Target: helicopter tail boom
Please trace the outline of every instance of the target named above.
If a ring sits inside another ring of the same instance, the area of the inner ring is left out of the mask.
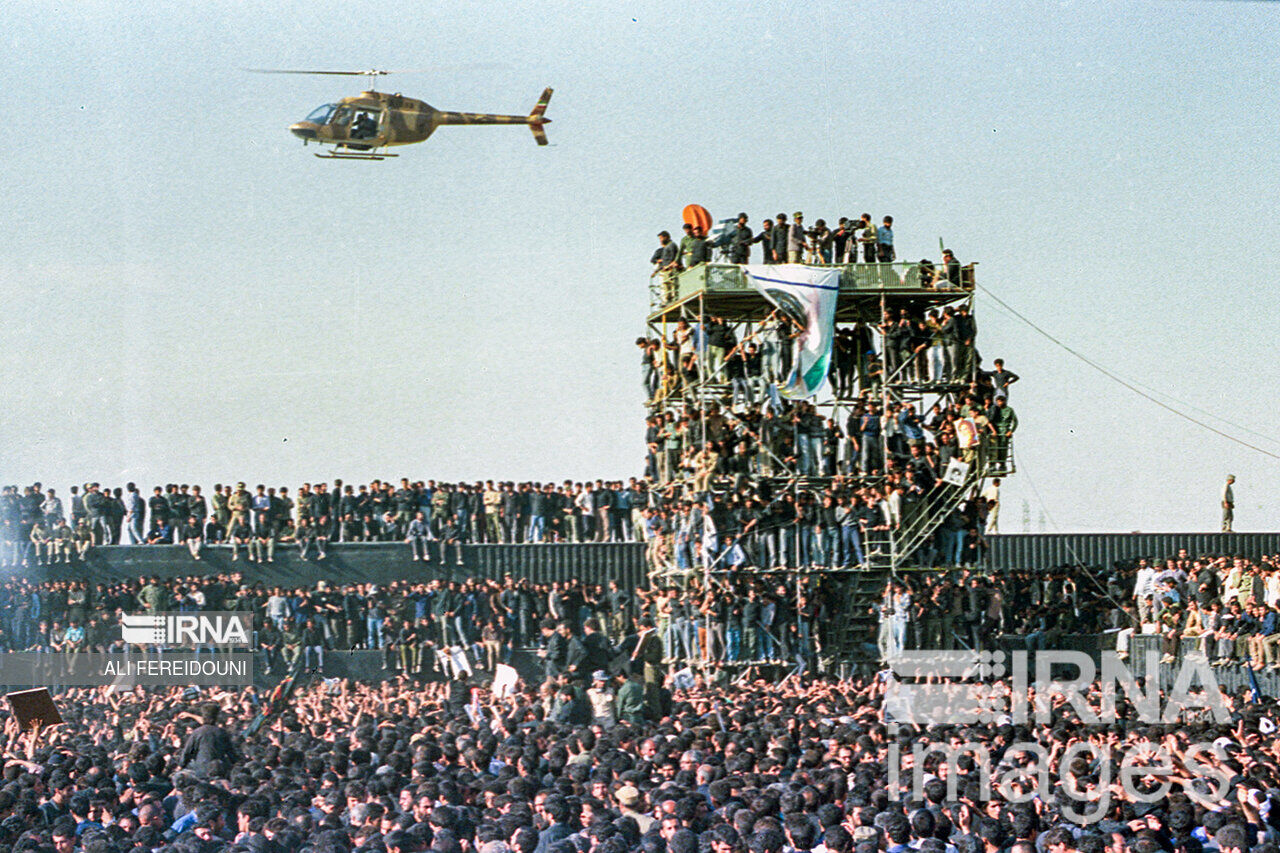
[[[435,111],[434,120],[436,125],[519,124],[529,125],[538,145],[548,145],[544,126],[552,120],[545,117],[545,112],[553,90],[549,87],[543,93],[528,116],[442,111]]]

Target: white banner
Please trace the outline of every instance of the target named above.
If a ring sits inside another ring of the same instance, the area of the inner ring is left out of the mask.
[[[833,348],[835,319],[841,269],[787,264],[783,265],[749,265],[744,267],[749,283],[778,309],[800,333],[794,339],[791,371],[782,389],[782,395],[792,399],[806,399],[817,395],[825,386]]]

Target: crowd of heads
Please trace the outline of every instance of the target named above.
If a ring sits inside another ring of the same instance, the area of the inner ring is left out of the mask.
[[[1122,599],[1125,603],[1125,646],[1134,634],[1158,637],[1163,661],[1171,662],[1181,655],[1194,654],[1207,658],[1216,667],[1244,666],[1256,670],[1280,668],[1280,555],[1264,555],[1252,560],[1241,556],[1190,556],[1185,549],[1166,559],[1141,559],[1127,566],[1132,582]]]
[[[1121,657],[1131,656],[1135,637],[1147,637],[1167,664],[1192,654],[1216,667],[1247,667],[1255,670],[1280,669],[1280,555],[1262,555],[1253,560],[1239,555],[1191,554],[1185,547],[1172,556],[1119,561],[1109,569],[1064,567],[1051,571],[992,574],[976,571],[903,575],[887,583],[876,611],[879,618],[878,652],[884,658],[901,649],[995,648],[1000,635],[1018,636],[1031,649],[1056,647],[1064,636],[1110,634]]]
[[[795,586],[784,575],[760,575],[644,590],[626,589],[615,580],[593,585],[576,580],[534,583],[525,578],[400,580],[385,584],[321,581],[303,587],[249,581],[240,573],[161,577],[156,576],[98,582],[79,580],[35,581],[11,578],[0,584],[0,650],[52,653],[128,652],[119,627],[127,613],[243,612],[252,615],[252,647],[265,671],[285,672],[297,665],[323,675],[327,652],[378,651],[385,669],[440,676],[456,671],[491,672],[498,663],[509,663],[518,649],[547,651],[542,664],[548,680],[567,674],[580,678],[635,650],[626,644],[638,634],[642,622],[648,622],[661,644],[660,661],[686,661],[707,666],[772,661],[811,666],[824,642],[827,616],[835,605],[830,588],[808,577]],[[595,650],[589,663],[574,659],[577,649],[554,639],[560,634]]]
[[[679,570],[710,563],[729,568],[837,568],[863,564],[933,513],[921,511],[955,459],[994,477],[1011,469],[1012,436],[1018,424],[1008,393],[1018,378],[999,358],[986,369],[976,348],[977,326],[965,294],[970,285],[959,262],[948,249],[942,262],[920,261],[911,280],[923,290],[955,291],[950,297],[887,303],[880,318],[837,324],[827,380],[835,408],[788,398],[781,392],[792,370],[793,339],[800,331],[782,311],[748,324],[716,316],[675,318],[656,335],[637,339],[650,414],[646,423],[645,476],[661,499],[649,523],[650,559]],[[886,263],[894,261],[892,217],[841,217],[833,231],[820,218],[810,230],[799,212],[766,220],[760,234],[752,233],[745,213],[710,242],[691,224],[678,245],[665,231],[651,262],[669,284],[675,273],[711,261],[711,249],[720,248],[729,263],[748,264],[757,243],[764,263]],[[958,565],[979,560],[994,511],[994,492],[982,489],[980,476],[939,526],[921,538],[907,559],[930,564]],[[888,386],[912,392],[885,394]],[[714,531],[702,522],[714,516]]]
[[[0,566],[22,566],[83,561],[93,547],[116,544],[186,545],[197,560],[204,546],[229,545],[234,559],[273,562],[276,543],[296,545],[305,558],[324,559],[332,544],[358,542],[404,542],[419,559],[459,560],[462,543],[624,542],[645,535],[640,512],[648,505],[647,484],[634,477],[628,481],[498,482],[447,483],[403,478],[398,482],[378,480],[356,486],[342,481],[305,483],[299,488],[215,484],[209,492],[191,484],[156,485],[148,496],[132,482],[121,488],[105,488],[96,483],[70,487],[68,498],[38,482],[25,487],[9,486],[0,491]]]
[[[759,243],[759,261],[766,264],[801,263],[814,264],[891,263],[896,260],[892,216],[884,216],[877,226],[868,212],[858,217],[839,217],[834,231],[823,218],[816,219],[811,227],[806,226],[803,212],[797,211],[789,218],[785,212],[763,220],[760,233],[753,233],[747,212],[739,213],[735,219],[723,222],[713,235],[708,235],[699,224],[685,223],[680,244],[673,243],[670,232],[664,230],[658,234],[659,246],[650,260],[662,271],[689,269],[712,260],[717,249],[721,257],[731,263],[744,264],[751,262],[752,247]]]
[[[1073,703],[1054,703],[1043,725],[1008,720],[923,726],[897,723],[887,715],[885,679],[746,681],[724,687],[700,679],[646,686],[637,676],[543,689],[522,684],[501,696],[460,680],[427,684],[403,675],[382,683],[314,680],[279,702],[247,689],[73,690],[58,696],[67,723],[33,735],[5,726],[6,756],[0,795],[0,846],[17,851],[320,853],[699,853],[948,853],[1205,853],[1273,853],[1276,848],[1278,777],[1274,701],[1238,693],[1224,697],[1229,720],[1192,719],[1169,725],[1086,726]],[[1155,743],[1172,755],[1168,767],[1136,766],[1137,797],[1114,785],[1125,749],[1139,751]],[[1230,782],[1216,797],[1191,773],[1188,752],[1199,741],[1220,747],[1212,769]],[[1059,761],[1068,745],[1095,748],[1094,760]],[[1015,779],[1004,787],[982,785],[986,773]],[[1095,712],[1105,697],[1095,688],[1084,697]],[[961,742],[971,753],[947,760]]]
[[[864,564],[893,531],[901,533],[921,517],[954,460],[991,478],[982,488],[970,488],[933,535],[926,537],[912,558],[925,563],[956,565],[980,559],[984,532],[994,528],[999,475],[1011,468],[1012,437],[1019,424],[1007,392],[1016,377],[1001,364],[972,381],[964,391],[941,398],[922,413],[911,402],[892,402],[886,407],[869,394],[852,402],[841,416],[806,402],[753,406],[689,401],[648,416],[646,471],[655,510],[647,520],[652,559],[684,569],[710,560],[726,567],[843,567]],[[712,534],[703,522],[709,515],[714,521]]]
[[[118,652],[121,612],[235,610],[253,614],[255,652],[263,666],[304,672],[295,693],[267,696],[251,688],[78,689],[57,691],[65,724],[25,734],[8,720],[0,798],[0,847],[21,851],[190,851],[411,853],[837,853],[1075,853],[1270,853],[1280,819],[1276,703],[1246,689],[1225,695],[1229,720],[1196,714],[1168,725],[1124,721],[1126,699],[1114,726],[1083,725],[1073,702],[1050,702],[1047,723],[1024,723],[1003,713],[977,722],[925,725],[897,718],[883,672],[839,681],[817,674],[832,604],[822,583],[761,574],[643,591],[573,581],[542,585],[511,578],[273,587],[226,574],[96,583],[10,580],[0,586],[0,624],[7,648],[25,648],[24,626],[38,625],[35,647],[46,643],[46,626],[88,625],[81,649]],[[1029,649],[1054,649],[1080,634],[1131,636],[1192,608],[1278,612],[1280,561],[1192,555],[1182,552],[1166,560],[1121,562],[1110,569],[903,574],[890,581],[877,605],[880,656],[904,649],[991,649],[1014,640]],[[1171,769],[1138,776],[1143,793],[1173,777],[1173,792],[1138,798],[1113,785],[1124,752],[1154,745],[1171,755]],[[324,650],[379,651],[387,673],[374,683],[324,677]],[[490,674],[518,649],[536,651],[536,671],[499,696],[489,688]],[[1220,748],[1212,769],[1230,784],[1210,805],[1189,754],[1202,741]],[[1259,631],[1242,629],[1237,615],[1230,651],[1248,656]],[[1102,757],[1081,763],[1058,762],[1066,749],[1087,743]],[[1019,775],[1012,788],[983,788],[982,773]],[[1178,639],[1188,652],[1200,637],[1182,622]],[[1095,711],[1107,700],[1096,684],[1083,694]],[[890,764],[930,747],[937,753],[907,761],[891,776]],[[1085,826],[1069,814],[1101,809]],[[1010,683],[996,679],[997,694],[1009,700]],[[962,742],[973,755],[946,758]]]

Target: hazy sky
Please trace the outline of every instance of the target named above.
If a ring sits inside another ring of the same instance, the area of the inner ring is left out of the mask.
[[[1144,3],[414,3],[18,3],[9,16],[0,82],[13,107],[0,190],[7,201],[1,250],[0,482],[53,484],[259,481],[294,486],[307,479],[620,477],[640,473],[644,414],[634,337],[643,331],[649,255],[659,228],[676,229],[683,205],[701,202],[716,216],[804,211],[807,218],[892,214],[901,258],[936,257],[940,236],[965,261],[978,260],[978,282],[1074,347],[1120,374],[1241,425],[1224,429],[1280,455],[1277,293],[1280,68],[1274,60],[1280,4],[1184,0]],[[1023,376],[1010,397],[1022,423],[1016,439],[1021,472],[1007,483],[1002,529],[1019,531],[1026,501],[1032,528],[1111,530],[1216,530],[1221,480],[1236,473],[1238,529],[1277,529],[1277,460],[1202,431],[1094,372],[979,297],[979,347]],[[500,61],[499,70],[401,75],[382,85],[445,109],[526,113],[544,86],[553,84],[549,148],[537,148],[526,128],[447,128],[385,163],[318,161],[286,129],[318,105],[360,91],[362,79],[252,76],[246,67],[407,68]]]

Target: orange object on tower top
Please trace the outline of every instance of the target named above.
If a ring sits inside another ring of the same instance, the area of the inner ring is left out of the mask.
[[[711,229],[712,220],[708,211],[700,205],[691,204],[684,207],[683,212],[683,219],[684,223],[701,228],[704,235],[709,234]]]

